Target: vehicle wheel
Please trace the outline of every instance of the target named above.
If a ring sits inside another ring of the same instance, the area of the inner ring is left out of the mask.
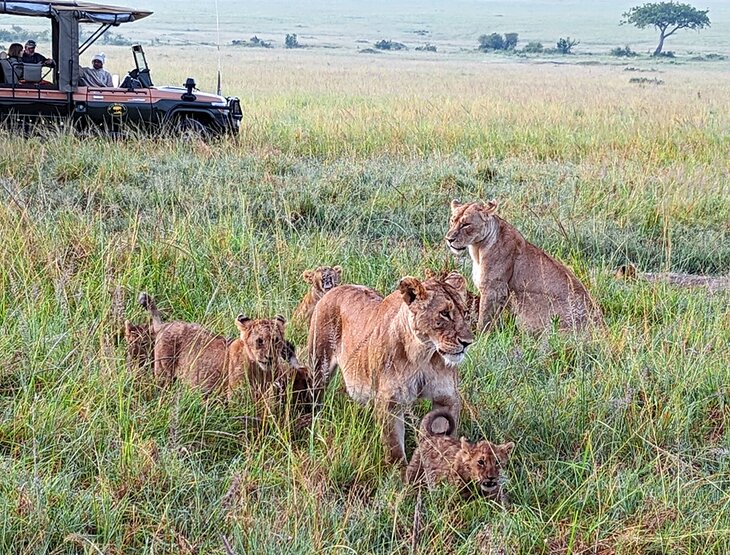
[[[176,126],[176,135],[185,140],[194,140],[205,139],[210,136],[210,131],[203,123],[198,120],[188,117],[184,117],[179,120]]]

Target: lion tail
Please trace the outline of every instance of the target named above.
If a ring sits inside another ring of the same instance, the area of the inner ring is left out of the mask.
[[[138,302],[141,306],[149,311],[152,319],[152,325],[155,333],[159,332],[160,329],[163,324],[161,314],[157,308],[153,299],[147,292],[141,292],[138,298]]]
[[[450,435],[455,431],[456,425],[453,417],[446,408],[439,408],[431,411],[425,415],[421,422],[420,431],[423,437],[442,435],[446,436]]]

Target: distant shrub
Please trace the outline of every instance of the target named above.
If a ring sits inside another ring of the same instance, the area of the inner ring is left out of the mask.
[[[561,54],[572,54],[572,48],[581,43],[576,40],[571,40],[570,37],[565,38],[561,37],[557,42],[556,47],[556,51]]]
[[[436,46],[429,43],[424,44],[426,45],[416,47],[415,50],[418,51],[427,51],[434,52],[438,51]]]
[[[541,42],[537,42],[533,41],[528,43],[523,49],[524,52],[529,53],[542,53],[544,50],[543,44]]]
[[[518,41],[518,33],[505,33],[504,38],[504,50],[512,50],[516,48]]]
[[[727,56],[715,53],[709,53],[707,54],[702,54],[688,58],[692,61],[718,61],[727,60]]]
[[[8,29],[0,29],[0,41],[7,42],[19,42],[24,43],[27,39],[32,38],[37,41],[46,41],[50,38],[49,31],[38,32],[29,30],[17,25],[13,25]],[[4,47],[3,50],[7,50]]]
[[[271,42],[260,39],[256,36],[252,36],[248,41],[240,40],[232,40],[231,43],[233,46],[256,47],[268,48],[272,48]]]
[[[660,85],[664,83],[664,81],[657,78],[635,77],[629,80],[629,83],[643,85],[651,84],[656,85]]]
[[[675,58],[675,55],[673,51],[663,51],[654,55],[658,57]]]
[[[378,50],[371,48],[365,48],[359,50],[359,53],[372,54],[379,54],[382,53]]]
[[[136,44],[136,42],[129,39],[120,34],[111,32],[106,32],[101,38],[101,42],[106,45],[125,46]]]
[[[483,51],[494,50],[500,50],[504,49],[504,39],[501,34],[497,33],[492,33],[488,35],[485,34],[479,37],[479,49]]]
[[[298,43],[297,35],[295,34],[286,34],[285,41],[285,48],[290,48],[288,49],[296,48],[300,48],[301,46],[299,42]]]
[[[414,34],[421,36],[425,36],[429,34],[431,32],[425,29],[419,29],[414,31]]]
[[[611,50],[610,54],[617,57],[634,57],[638,55],[638,53],[632,50],[629,45],[622,47],[616,47]]]
[[[376,49],[383,50],[405,50],[408,48],[405,44],[394,41],[388,40],[382,40],[375,43],[374,46]]]

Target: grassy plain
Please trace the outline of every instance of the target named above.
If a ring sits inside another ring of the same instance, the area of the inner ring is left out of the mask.
[[[391,292],[400,277],[451,264],[470,274],[470,263],[453,259],[443,246],[450,199],[499,198],[502,213],[531,240],[572,266],[604,308],[609,328],[605,341],[587,345],[552,336],[546,347],[508,324],[477,341],[462,368],[463,435],[518,443],[508,474],[512,505],[506,511],[480,500],[464,504],[446,488],[424,496],[419,553],[726,553],[730,548],[730,300],[726,294],[612,280],[612,270],[627,259],[642,269],[727,274],[730,269],[730,92],[718,65],[637,64],[646,72],[626,72],[623,65],[537,65],[501,59],[378,58],[314,52],[246,52],[225,52],[237,71],[226,73],[225,92],[242,96],[246,116],[239,139],[208,144],[144,139],[119,142],[54,135],[22,139],[0,134],[0,168],[0,328],[0,553],[225,553],[224,536],[236,553],[410,553],[415,497],[384,464],[371,410],[354,405],[334,386],[310,432],[294,432],[283,422],[258,431],[250,423],[251,407],[206,402],[183,386],[159,392],[149,377],[127,371],[117,335],[122,318],[143,319],[133,300],[141,289],[151,291],[170,318],[197,321],[232,337],[235,314],[290,315],[305,289],[300,272],[321,263],[343,264],[345,280]],[[168,69],[155,67],[154,81],[176,83],[189,73],[210,84],[216,67],[194,60],[194,49],[158,50],[153,56],[171,60]],[[635,76],[659,77],[665,84],[645,86],[628,83]],[[290,338],[302,345],[305,331],[291,329]]]

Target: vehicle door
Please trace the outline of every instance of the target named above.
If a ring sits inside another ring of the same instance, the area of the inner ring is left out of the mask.
[[[140,88],[135,89],[88,87],[86,93],[86,106],[87,116],[97,124],[103,125],[110,130],[117,131],[125,128],[146,127],[151,119],[151,99],[149,89]]]

